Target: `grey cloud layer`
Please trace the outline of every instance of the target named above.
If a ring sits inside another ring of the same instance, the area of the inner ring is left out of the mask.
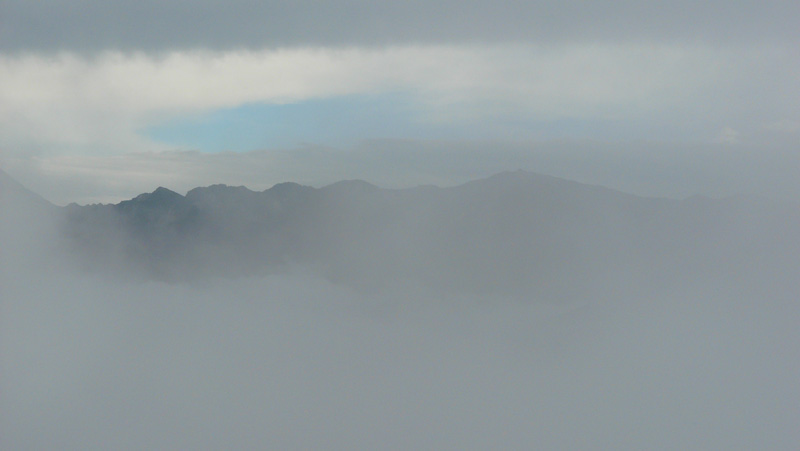
[[[289,2],[239,0],[230,2],[91,0],[79,2],[6,0],[0,3],[0,51],[93,51],[107,49],[134,50],[158,50],[182,48],[230,48],[299,45],[378,45],[402,43],[529,41],[547,42],[574,41],[698,41],[709,42],[797,41],[796,26],[800,17],[800,4],[786,1],[756,2],[702,1],[655,2],[621,1],[587,2],[572,0],[559,2],[495,1],[409,1],[401,2],[356,0],[331,2],[306,0]]]

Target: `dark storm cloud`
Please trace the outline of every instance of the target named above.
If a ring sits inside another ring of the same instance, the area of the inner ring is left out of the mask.
[[[331,2],[303,0],[288,2],[241,0],[226,2],[171,0],[91,0],[67,2],[52,0],[32,2],[24,0],[3,0],[0,4],[0,51],[31,51],[164,50],[184,48],[210,48],[214,49],[274,47],[290,45],[375,45],[421,43],[530,41],[545,42],[581,41],[665,41],[742,42],[784,40],[795,41],[800,5],[794,2],[758,2],[702,1],[653,2],[623,1],[587,2],[572,0],[557,2],[503,0],[499,1],[411,1],[397,2],[356,0]]]

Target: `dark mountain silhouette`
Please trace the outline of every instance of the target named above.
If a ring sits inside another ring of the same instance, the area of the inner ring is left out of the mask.
[[[674,290],[745,285],[768,274],[781,284],[792,277],[786,268],[797,260],[798,243],[791,233],[800,229],[798,209],[791,205],[744,199],[691,198],[683,201],[637,197],[606,188],[520,171],[500,174],[452,188],[423,187],[400,190],[381,189],[362,181],[344,181],[318,189],[285,182],[262,192],[222,185],[192,189],[185,197],[163,187],[115,205],[71,206],[65,209],[64,232],[85,266],[98,270],[123,269],[126,273],[166,280],[179,280],[222,275],[233,276],[302,269],[323,275],[332,280],[367,289],[418,287],[446,292],[461,291],[512,294],[547,299],[610,295],[623,291]]]

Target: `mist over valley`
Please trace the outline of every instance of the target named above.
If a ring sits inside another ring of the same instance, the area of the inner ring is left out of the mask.
[[[115,204],[56,207],[0,172],[1,257],[0,296],[0,444],[6,449],[213,448],[454,448],[671,449],[683,447],[791,449],[798,439],[798,294],[800,211],[794,203],[755,197],[665,199],[643,197],[530,172],[513,171],[451,187],[422,186],[409,189],[386,189],[355,179],[317,188],[286,182],[260,192],[225,184],[200,187],[181,194],[162,187]]]

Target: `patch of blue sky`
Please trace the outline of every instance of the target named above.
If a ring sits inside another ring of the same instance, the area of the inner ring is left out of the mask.
[[[310,100],[295,103],[283,104],[251,103],[231,108],[216,110],[203,115],[173,119],[142,131],[143,135],[152,140],[174,146],[209,152],[230,151],[245,151],[270,148],[288,148],[306,144],[316,144],[334,146],[347,146],[366,139],[393,138],[436,138],[443,131],[419,120],[412,105],[399,94],[383,94],[379,95],[352,95]]]

